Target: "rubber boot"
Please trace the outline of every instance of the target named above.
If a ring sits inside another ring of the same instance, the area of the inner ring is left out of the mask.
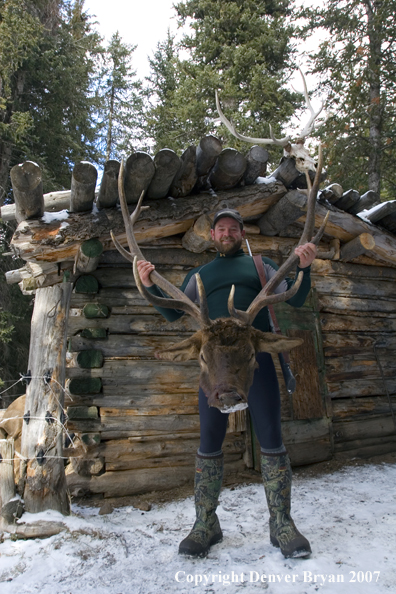
[[[291,485],[292,475],[289,457],[286,453],[277,455],[261,455],[261,467],[266,497],[270,514],[269,524],[270,532],[270,541],[276,547],[280,548],[283,555],[288,558],[308,557],[311,553],[311,548],[308,541],[297,529],[290,515],[291,505]]]
[[[223,474],[223,454],[214,458],[201,457],[197,455],[196,459],[195,482],[194,488],[195,498],[196,520],[190,534],[179,544],[179,554],[187,555],[197,557],[205,557],[211,546],[221,541],[223,536],[218,518],[215,512],[218,504],[218,499],[222,484]]]

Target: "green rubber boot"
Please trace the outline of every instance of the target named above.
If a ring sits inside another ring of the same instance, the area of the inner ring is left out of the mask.
[[[311,553],[311,548],[308,541],[297,529],[290,515],[291,505],[291,485],[292,475],[289,457],[286,453],[278,455],[261,455],[261,468],[264,485],[270,516],[269,522],[270,532],[270,541],[276,547],[280,548],[283,555],[288,558],[308,557]]]
[[[195,483],[195,498],[196,520],[190,534],[179,544],[179,554],[187,555],[197,557],[205,557],[211,546],[221,541],[223,536],[219,521],[215,512],[218,504],[218,499],[222,484],[223,474],[223,455],[213,458],[207,458],[197,455],[196,460]]]

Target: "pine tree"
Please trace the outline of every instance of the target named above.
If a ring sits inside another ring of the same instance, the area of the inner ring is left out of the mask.
[[[396,42],[396,0],[328,0],[322,8],[306,9],[302,14],[309,20],[305,32],[320,29],[328,32],[318,50],[311,57],[322,88],[328,96],[329,115],[325,128],[320,131],[321,138],[325,136],[326,156],[330,177],[337,180],[346,187],[352,187],[362,192],[371,189],[384,198],[393,197],[396,184],[396,175],[394,171],[395,148],[396,86],[396,70],[394,58]]]
[[[215,89],[219,90],[225,113],[233,119],[239,131],[246,134],[264,137],[269,137],[269,122],[278,132],[294,111],[301,98],[284,88],[289,74],[294,51],[291,42],[293,27],[290,23],[290,3],[286,0],[255,1],[251,0],[187,0],[176,5],[180,25],[189,25],[191,30],[182,39],[181,48],[189,53],[189,59],[179,60],[177,76],[178,87],[173,96],[173,106],[179,122],[183,122],[183,127],[178,131],[185,146],[208,133],[223,134],[229,145],[242,148],[242,144],[222,128],[218,130],[214,125],[214,119],[218,117],[215,107]]]
[[[140,145],[141,137],[143,101],[142,94],[142,82],[136,78],[136,73],[131,64],[131,57],[137,47],[123,43],[117,31],[112,37],[103,55],[103,64],[100,75],[100,81],[97,93],[100,103],[98,129],[100,133],[99,145],[106,160],[111,158],[116,159],[129,154]]]
[[[70,173],[74,162],[80,159],[96,159],[94,118],[95,100],[91,87],[91,78],[95,69],[95,57],[100,49],[100,37],[91,31],[91,26],[83,9],[84,0],[0,0],[0,129],[1,133],[0,154],[0,183],[2,194],[0,201],[4,201],[9,191],[9,170],[16,163],[29,159],[38,163],[43,171],[45,191],[70,186]]]
[[[145,92],[147,100],[145,119],[146,138],[152,139],[154,153],[166,147],[171,147],[175,150],[182,150],[186,146],[183,131],[183,123],[178,114],[175,104],[176,100],[176,93],[179,82],[179,72],[180,64],[178,56],[178,49],[175,42],[175,37],[168,28],[167,37],[164,42],[158,42],[153,57],[149,58],[150,74],[146,79],[148,84]]]

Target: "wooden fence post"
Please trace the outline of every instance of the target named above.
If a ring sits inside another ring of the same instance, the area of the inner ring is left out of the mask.
[[[13,460],[14,456],[14,439],[0,439],[0,529],[8,523],[4,519],[2,513],[3,507],[14,497],[15,493],[14,468],[14,464]]]
[[[63,455],[63,443],[65,364],[67,336],[67,324],[72,283],[63,283],[58,285],[36,290],[33,314],[28,367],[31,378],[26,394],[26,401],[22,435],[21,453],[25,460],[24,468],[25,472],[24,498],[26,511],[34,513],[50,509],[58,510],[65,515],[70,511],[65,478]]]

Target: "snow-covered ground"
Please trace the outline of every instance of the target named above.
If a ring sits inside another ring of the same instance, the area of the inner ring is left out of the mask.
[[[178,543],[186,534],[194,519],[192,498],[151,508],[147,513],[132,507],[118,508],[108,515],[99,516],[96,508],[73,507],[73,516],[66,519],[67,531],[45,540],[17,541],[7,538],[0,545],[0,594],[77,594],[220,593],[239,594],[267,590],[270,594],[308,593],[339,594],[396,592],[396,464],[368,464],[355,467],[346,467],[334,473],[314,477],[296,476],[293,489],[293,515],[298,527],[310,539],[313,551],[311,559],[287,560],[269,544],[267,522],[268,518],[262,485],[254,484],[223,490],[218,511],[224,534],[223,542],[213,547],[207,558],[197,560],[181,557],[177,553]],[[49,512],[38,516],[60,520],[59,514]],[[30,519],[26,513],[22,519]]]

